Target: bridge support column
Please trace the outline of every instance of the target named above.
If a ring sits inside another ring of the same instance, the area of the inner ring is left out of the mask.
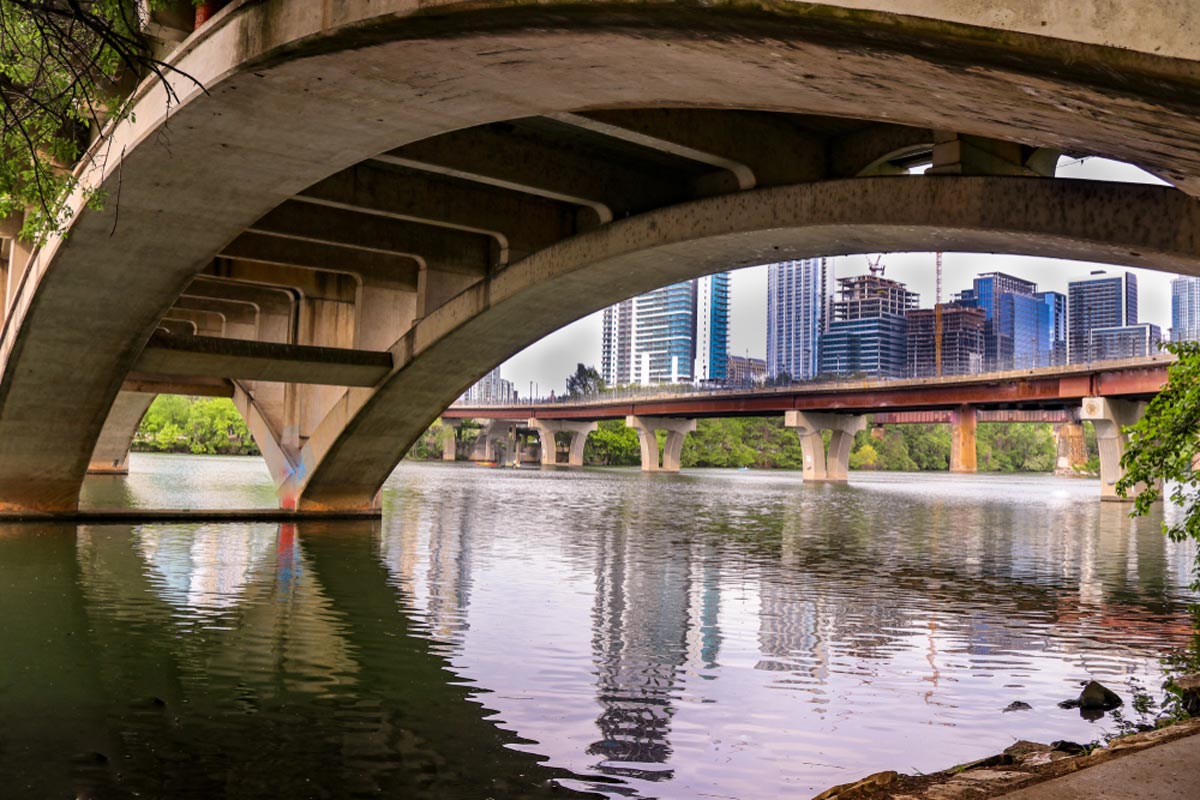
[[[787,411],[785,415],[785,427],[796,429],[801,442],[803,457],[803,477],[805,481],[847,482],[848,478],[849,458],[855,434],[865,428],[866,418],[860,415]],[[826,430],[832,432],[827,454],[822,434]]]
[[[442,440],[442,461],[454,462],[457,457],[457,426],[451,424],[443,423]]]
[[[974,406],[964,405],[951,411],[951,445],[949,469],[951,473],[975,473],[977,469],[976,435],[977,423],[977,410]]]
[[[680,468],[680,460],[683,443],[687,433],[696,430],[696,421],[692,419],[661,417],[631,416],[626,417],[626,425],[637,431],[641,446],[641,469],[646,472],[678,472]],[[656,432],[663,429],[668,433],[662,451],[661,463],[659,457],[659,448]]]
[[[1082,424],[1077,422],[1066,422],[1054,426],[1054,433],[1057,451],[1056,474],[1060,475],[1071,476],[1078,474],[1078,470],[1086,463],[1087,457],[1085,440]]]
[[[557,465],[557,453],[555,443],[555,434],[560,433],[570,434],[570,439],[567,466],[582,466],[584,447],[589,433],[597,429],[599,423],[592,421],[548,420],[537,418],[531,418],[528,423],[529,427],[537,431],[542,445],[542,465]]]
[[[1100,456],[1101,500],[1113,502],[1132,502],[1136,491],[1127,497],[1122,497],[1115,491],[1115,485],[1124,473],[1120,463],[1128,441],[1123,429],[1140,419],[1147,405],[1143,402],[1096,397],[1088,397],[1083,399],[1081,419],[1091,421],[1095,429]]]
[[[150,393],[139,393],[120,391],[117,396],[102,429],[88,467],[88,474],[128,474],[128,456],[133,439],[143,417],[157,395]]]

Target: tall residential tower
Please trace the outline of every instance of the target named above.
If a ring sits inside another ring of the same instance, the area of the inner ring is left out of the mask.
[[[819,343],[825,321],[829,297],[825,259],[806,259],[768,265],[767,327],[767,361],[768,375],[773,379],[785,373],[793,379],[808,380],[819,374]]]
[[[729,273],[717,274],[670,285],[624,301],[606,309],[603,314],[601,373],[607,385],[641,384],[724,380],[727,370],[729,323]]]

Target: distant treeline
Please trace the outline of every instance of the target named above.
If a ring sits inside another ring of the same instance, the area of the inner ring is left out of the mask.
[[[132,450],[143,451],[207,454],[254,455],[260,454],[238,410],[229,398],[203,398],[174,395],[159,395],[150,406],[136,434]]]
[[[782,417],[698,419],[696,431],[686,437],[681,456],[682,467],[802,469],[803,457],[799,438],[793,430],[784,427]],[[872,426],[856,435],[849,466],[855,470],[942,471],[949,469],[951,434],[948,424]],[[1057,449],[1050,423],[979,423],[977,430],[977,464],[980,471],[1011,472],[1048,472],[1056,469]],[[637,434],[620,421],[602,421],[587,441],[584,456],[585,464],[603,466],[637,466],[640,462],[640,450]],[[438,423],[412,448],[411,459],[440,458],[442,429]],[[1091,425],[1084,425],[1090,465],[1088,471],[1097,471],[1098,453]],[[475,432],[464,426],[459,453],[463,453]]]

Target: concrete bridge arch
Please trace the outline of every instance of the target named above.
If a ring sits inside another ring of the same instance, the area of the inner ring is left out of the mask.
[[[74,197],[69,234],[10,262],[0,354],[0,509],[70,510],[113,401],[163,319],[219,254],[243,264],[271,263],[286,246],[288,267],[376,275],[364,287],[382,322],[368,328],[374,350],[394,340],[392,377],[374,387],[314,390],[297,401],[312,425],[289,441],[288,424],[267,420],[291,463],[283,500],[313,506],[362,505],[365,488],[400,454],[373,410],[406,385],[404,401],[435,412],[487,362],[519,349],[517,340],[494,330],[504,315],[483,314],[471,329],[498,337],[488,356],[439,362],[455,379],[410,386],[418,353],[453,352],[436,340],[471,323],[463,314],[513,306],[496,300],[559,258],[575,259],[604,231],[614,274],[636,268],[658,272],[653,283],[791,254],[956,246],[1140,264],[1194,273],[1194,210],[1182,192],[1200,193],[1200,74],[1194,13],[1145,24],[1165,29],[1129,38],[1119,14],[1051,15],[1042,37],[1022,0],[1010,24],[953,0],[910,3],[911,16],[845,7],[860,4],[618,3],[560,4],[249,1],[232,3],[169,57],[208,90],[175,77],[182,103],[168,106],[162,86],[143,86],[134,115],[115,129],[104,160],[80,168],[84,186],[106,189],[114,201],[94,211]],[[861,218],[800,225],[764,200],[770,192],[827,181],[834,197],[842,180],[927,140],[943,148],[948,176],[903,189],[915,203],[945,202],[945,188],[985,162],[1001,174],[1032,175],[1038,148],[1115,157],[1163,175],[1183,191],[1045,186],[1062,201],[1026,215],[1032,234],[989,217],[991,201],[962,189],[977,204],[951,220]],[[556,126],[656,151],[641,171],[616,163],[598,179],[577,146],[558,147],[551,181],[529,186],[529,168],[545,165],[530,142]],[[753,214],[781,214],[782,221],[674,243],[659,239],[649,224],[678,223],[724,199],[734,217],[753,190]],[[355,214],[369,173],[381,165],[405,174],[409,195],[373,195],[372,221]],[[1136,206],[1154,233],[1129,236],[1085,228],[1097,201],[1108,218]],[[307,343],[362,348],[361,324],[345,320]],[[662,268],[718,241],[729,247],[722,263]],[[378,453],[355,455],[357,437],[377,434],[391,442]],[[999,159],[975,159],[973,138],[1004,143]],[[353,232],[358,242],[324,258],[336,229]],[[613,290],[573,278],[595,308]],[[559,299],[547,286],[524,297],[545,307]],[[777,230],[791,230],[772,251],[756,238]],[[348,483],[342,476],[357,465],[372,477]],[[436,208],[414,211],[406,202],[417,195]],[[462,162],[480,151],[493,159],[487,166]],[[1169,56],[1151,54],[1155,39],[1170,43]],[[619,284],[626,295],[648,285],[631,279]],[[534,136],[528,129],[504,121],[538,119]],[[1107,46],[1124,36],[1130,49]]]

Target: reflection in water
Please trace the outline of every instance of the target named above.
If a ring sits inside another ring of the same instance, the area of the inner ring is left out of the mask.
[[[0,530],[0,781],[5,797],[526,797],[588,790],[615,797],[798,796],[883,768],[932,770],[995,752],[1018,738],[1092,740],[1139,718],[1130,701],[1134,692],[1158,694],[1163,661],[1196,646],[1186,589],[1195,547],[1166,542],[1155,519],[1131,522],[1123,508],[1095,502],[1095,483],[1045,478],[855,475],[850,486],[805,486],[792,474],[693,472],[671,477],[626,471],[499,471],[443,465],[403,465],[386,488],[384,521],[286,525],[11,526]],[[1128,699],[1123,718],[1088,721],[1056,706],[1090,676],[1111,685]],[[136,462],[123,492],[142,498],[165,496],[180,473],[203,475],[205,459]],[[251,506],[261,486],[239,496],[225,481],[221,502]],[[1030,713],[1000,713],[1014,699],[1032,704]],[[177,504],[204,505],[202,493]]]

